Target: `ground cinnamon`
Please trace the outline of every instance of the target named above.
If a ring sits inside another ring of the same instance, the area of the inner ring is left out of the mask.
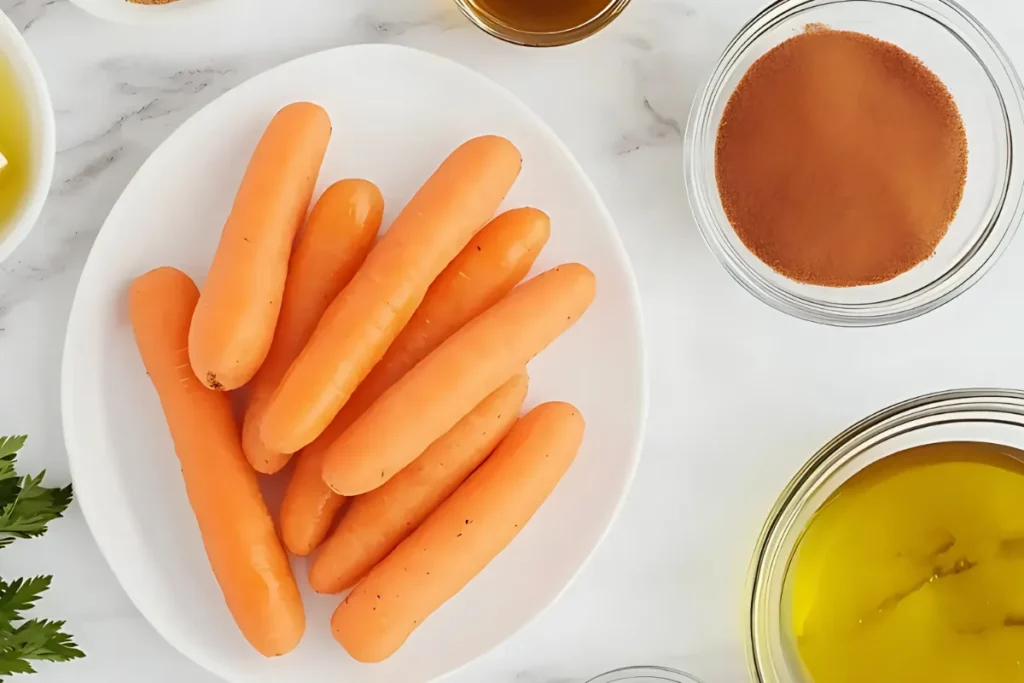
[[[782,275],[804,283],[840,287],[879,283],[895,278],[929,257],[946,233],[963,196],[967,170],[967,137],[957,106],[945,85],[920,60],[897,46],[863,34],[814,26],[774,48],[751,65],[725,107],[716,142],[716,177],[725,212],[739,238],[760,259]]]

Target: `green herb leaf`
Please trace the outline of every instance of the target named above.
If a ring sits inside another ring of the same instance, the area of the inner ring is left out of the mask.
[[[37,672],[26,660],[18,658],[15,654],[11,654],[8,659],[8,656],[0,652],[0,676],[7,676],[13,674],[33,674]],[[6,680],[5,678],[0,678],[0,683]]]
[[[12,631],[0,632],[0,675],[12,673],[32,673],[31,661],[41,661],[62,662],[84,657],[84,653],[73,643],[70,636],[62,630],[65,622],[35,619],[25,621]]]
[[[4,503],[15,498],[18,488],[18,477],[14,465],[16,455],[26,441],[27,436],[15,436],[13,437],[0,437],[0,503]]]
[[[29,609],[33,606],[43,591],[49,588],[52,577],[48,576],[41,576],[29,579],[17,579],[9,583],[0,579],[0,626],[21,619],[19,612]]]
[[[27,439],[26,435],[12,436],[8,437],[0,436],[0,458],[5,458],[8,456],[15,455],[23,446]]]
[[[0,548],[6,547],[15,538],[29,538],[39,536],[46,531],[48,522],[60,517],[71,502],[72,494],[71,485],[60,489],[41,486],[45,471],[35,477],[27,476],[21,479],[15,471],[15,457],[26,441],[26,436],[0,437]]]
[[[42,593],[50,587],[51,577],[41,576],[7,582],[0,578],[0,683],[9,675],[21,673],[35,673],[31,661],[67,661],[85,656],[63,629],[65,622],[27,618],[23,613],[35,606]],[[0,549],[10,544],[16,538],[28,538],[40,535],[46,531],[48,522],[61,516],[71,502],[72,487],[48,488],[41,485],[45,472],[35,476],[20,477],[15,470],[15,457],[25,443],[26,436],[0,437]]]

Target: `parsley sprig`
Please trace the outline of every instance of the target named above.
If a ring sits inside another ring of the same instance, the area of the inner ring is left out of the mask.
[[[43,592],[49,588],[52,576],[40,576],[7,582],[0,577],[0,682],[7,676],[18,673],[34,673],[31,661],[67,661],[85,656],[63,629],[65,622],[26,618],[25,613],[33,607]],[[49,522],[62,516],[72,499],[72,487],[50,488],[41,486],[45,471],[35,477],[18,475],[15,469],[15,457],[26,441],[26,436],[0,437],[0,549],[10,545],[15,539],[36,537],[45,533]]]

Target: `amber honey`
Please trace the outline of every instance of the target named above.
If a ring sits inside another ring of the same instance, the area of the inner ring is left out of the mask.
[[[630,0],[455,0],[459,6],[474,23],[493,35],[515,43],[532,46],[551,46],[571,43],[593,34],[608,24],[625,8]]]

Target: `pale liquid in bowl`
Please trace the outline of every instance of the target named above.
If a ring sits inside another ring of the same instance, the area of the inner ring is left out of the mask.
[[[27,194],[32,171],[31,136],[31,124],[23,88],[11,65],[4,56],[0,53],[0,152],[6,159],[6,165],[0,171],[0,238],[9,229]]]

